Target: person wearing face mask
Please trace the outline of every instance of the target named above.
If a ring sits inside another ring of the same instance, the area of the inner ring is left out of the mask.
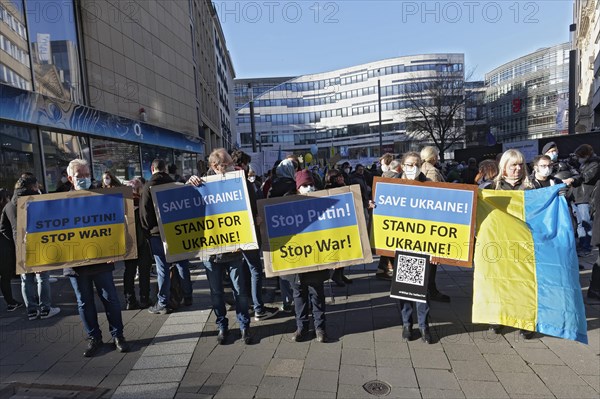
[[[573,187],[574,205],[577,222],[577,233],[579,240],[579,248],[578,255],[583,257],[588,256],[591,252],[591,246],[592,224],[590,213],[590,199],[594,187],[600,178],[600,159],[595,154],[593,148],[588,144],[582,144],[575,150],[575,154],[578,158],[580,166],[579,169],[579,175],[563,180],[563,182]]]
[[[28,320],[44,319],[52,317],[60,312],[60,307],[52,307],[51,300],[50,275],[48,271],[43,271],[45,272],[21,274],[21,282],[22,296],[24,300],[27,311]],[[17,240],[17,206],[18,198],[28,196],[40,194],[38,182],[36,178],[30,173],[24,173],[16,183],[11,201],[6,204],[3,209],[0,218],[0,233],[14,246]]]
[[[291,337],[292,342],[299,342],[303,341],[307,338],[309,330],[309,314],[312,309],[312,311],[317,342],[323,343],[329,341],[326,333],[325,300],[324,283],[329,277],[329,270],[320,270],[292,275],[293,281],[293,294],[297,329]],[[303,195],[316,191],[315,187],[315,183],[311,173],[307,170],[300,170],[295,175],[297,193]]]
[[[551,141],[544,145],[543,149],[542,150],[542,155],[544,155],[548,156],[553,164],[556,164],[558,161],[558,148],[555,142]]]
[[[158,285],[157,302],[147,310],[154,314],[166,314],[172,312],[168,305],[171,298],[170,290],[171,286],[170,271],[170,265],[166,260],[164,249],[159,230],[158,223],[150,190],[152,186],[160,185],[174,182],[172,178],[168,175],[166,163],[163,159],[154,159],[151,165],[152,176],[146,183],[140,196],[139,211],[141,226],[148,241],[156,264]],[[185,260],[174,263],[181,280],[181,284],[184,298],[184,306],[192,306],[192,286],[189,268],[189,261]]]
[[[552,172],[552,163],[551,158],[547,155],[539,155],[534,158],[533,163],[533,172],[529,178],[534,189],[537,189],[552,186],[563,182],[559,179],[555,178],[551,176]]]
[[[72,189],[72,185],[68,179],[67,173],[66,169],[61,172],[61,177],[58,183],[56,190],[56,192],[67,192],[71,190]]]
[[[393,154],[389,153],[385,153],[379,160],[380,170],[380,176],[384,176],[382,175],[390,170],[390,164],[394,159],[394,158]]]
[[[416,152],[409,152],[405,153],[402,159],[402,173],[401,178],[403,179],[414,180],[422,182],[428,181],[427,177],[420,171],[421,161],[420,154]]]
[[[103,346],[102,335],[98,321],[98,317],[94,299],[94,288],[104,307],[109,326],[109,330],[114,340],[114,345],[119,352],[129,352],[129,346],[123,335],[123,324],[120,304],[113,278],[114,262],[95,264],[64,269],[64,274],[69,278],[77,299],[79,314],[89,340],[87,348],[83,353],[84,357],[91,357]],[[90,170],[87,161],[80,159],[75,159],[70,162],[67,169],[68,177],[76,191],[89,189],[91,185]]]
[[[351,171],[351,167],[349,163],[350,162],[344,162],[341,166],[340,170],[343,176],[345,181],[345,185],[350,185],[351,183],[351,179],[350,175]]]
[[[117,178],[109,171],[108,170],[103,173],[102,178],[102,188],[106,188],[119,187],[123,186],[122,182]]]

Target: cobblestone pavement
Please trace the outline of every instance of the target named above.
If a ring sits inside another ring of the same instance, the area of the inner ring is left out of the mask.
[[[532,340],[522,340],[515,329],[505,327],[500,335],[489,333],[486,325],[471,324],[472,269],[443,266],[438,271],[438,288],[452,298],[450,303],[431,302],[431,323],[435,344],[427,345],[418,339],[405,344],[401,339],[401,319],[397,300],[389,299],[389,283],[374,278],[376,263],[348,268],[346,273],[354,283],[343,288],[328,289],[327,330],[334,343],[317,343],[315,339],[300,343],[291,342],[289,336],[296,329],[293,315],[283,314],[251,325],[255,343],[248,346],[241,344],[236,323],[231,325],[232,334],[228,345],[216,346],[216,328],[210,306],[208,285],[202,268],[197,262],[192,272],[194,283],[194,305],[169,315],[152,315],[145,310],[123,311],[126,338],[132,343],[132,351],[121,355],[109,341],[97,356],[88,359],[82,356],[86,341],[77,312],[74,294],[67,279],[60,277],[52,285],[54,305],[61,307],[61,313],[51,319],[28,321],[22,309],[9,313],[0,310],[0,397],[7,393],[38,392],[63,392],[54,396],[134,398],[374,398],[362,386],[369,381],[378,380],[391,386],[388,398],[597,398],[600,394],[600,302],[586,302],[589,345],[536,334]],[[580,260],[585,269],[580,272],[583,296],[586,292],[597,251],[591,256]],[[266,279],[266,298],[273,300],[274,279]],[[104,313],[99,316],[106,341],[109,336]],[[121,273],[116,271],[116,282],[121,293]],[[16,279],[12,289],[16,294],[19,290]],[[230,312],[230,323],[235,321],[234,313]]]

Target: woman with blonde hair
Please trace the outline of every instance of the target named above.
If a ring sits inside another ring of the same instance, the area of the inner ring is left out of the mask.
[[[523,154],[519,151],[515,149],[509,149],[502,154],[498,166],[499,172],[490,188],[497,190],[521,190],[533,188],[528,176],[527,166]]]
[[[435,182],[446,182],[441,172],[434,166],[439,162],[439,151],[436,147],[432,146],[426,146],[421,150],[420,155],[421,161],[422,159],[421,171],[425,176],[428,180]]]

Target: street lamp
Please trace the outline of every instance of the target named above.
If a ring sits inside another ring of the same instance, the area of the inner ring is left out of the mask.
[[[378,106],[379,128],[379,156],[381,157],[383,154],[383,146],[382,125],[382,117],[381,96],[381,90],[380,73],[380,69],[378,69],[378,81],[377,79],[378,87]]]

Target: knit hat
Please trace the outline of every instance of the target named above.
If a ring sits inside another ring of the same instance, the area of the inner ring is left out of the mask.
[[[304,169],[304,170],[297,171],[295,175],[296,187],[297,191],[301,186],[306,185],[310,185],[314,186],[314,180],[312,174],[309,170]]]
[[[544,155],[553,148],[557,148],[557,146],[555,142],[551,141],[544,145],[543,149],[542,150],[542,154]]]

